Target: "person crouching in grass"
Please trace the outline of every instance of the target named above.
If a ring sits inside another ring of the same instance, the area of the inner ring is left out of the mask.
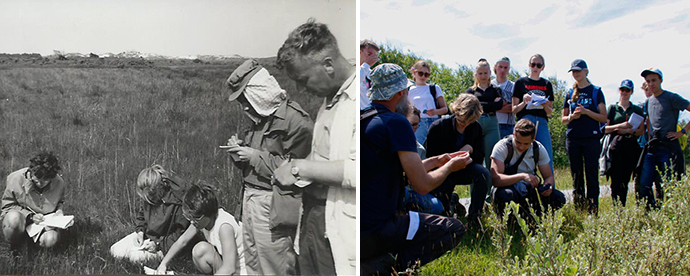
[[[159,165],[154,165],[142,170],[137,177],[136,192],[144,201],[136,219],[137,225],[134,233],[128,235],[111,246],[110,251],[115,258],[122,258],[134,262],[144,262],[151,259],[161,259],[174,243],[189,226],[189,221],[182,215],[182,202],[184,195],[188,188],[187,182],[169,172]]]
[[[30,166],[13,172],[7,176],[6,188],[2,197],[2,204],[0,218],[3,225],[3,234],[6,241],[15,246],[24,241],[28,236],[25,231],[26,227],[32,223],[38,224],[44,220],[44,215],[53,213],[62,214],[62,208],[64,201],[65,182],[59,174],[61,169],[57,158],[50,152],[41,152],[30,159]],[[42,247],[47,248],[52,247],[59,241],[60,233],[58,229],[46,227],[42,232],[36,242]]]
[[[165,274],[170,260],[177,254],[184,249],[189,242],[193,240],[199,231],[203,234],[205,241],[198,242],[192,249],[192,256],[194,264],[199,271],[205,274],[236,275],[246,275],[243,253],[241,226],[232,215],[228,213],[219,205],[213,188],[204,184],[199,185],[192,185],[184,197],[183,213],[190,222],[189,226],[179,239],[174,243],[157,268],[157,272]]]

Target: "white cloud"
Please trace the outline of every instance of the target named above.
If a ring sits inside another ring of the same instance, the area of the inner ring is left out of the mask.
[[[686,53],[690,46],[690,1],[662,1],[651,4],[631,2],[596,0],[566,1],[483,1],[477,5],[454,1],[433,1],[422,6],[412,7],[410,1],[375,1],[361,0],[361,10],[373,11],[365,18],[361,18],[361,36],[379,41],[393,40],[399,41],[402,48],[453,68],[459,65],[473,65],[479,57],[486,57],[491,63],[503,56],[511,57],[513,69],[521,73],[526,71],[529,57],[537,52],[543,54],[547,64],[543,76],[557,76],[571,86],[573,82],[567,71],[572,60],[579,58],[586,60],[590,68],[590,80],[603,88],[608,103],[617,102],[619,95],[617,89],[622,79],[632,79],[637,89],[632,99],[635,103],[642,101],[644,97],[639,88],[643,80],[640,76],[640,71],[650,67],[659,67],[664,73],[665,79],[663,88],[680,94],[690,100],[690,76]],[[399,3],[397,9],[393,10],[386,6],[391,2]],[[592,23],[583,23],[583,19],[590,19]],[[595,16],[591,13],[601,9]]]

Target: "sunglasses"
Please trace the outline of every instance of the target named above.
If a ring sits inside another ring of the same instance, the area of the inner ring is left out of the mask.
[[[539,63],[530,63],[530,67],[536,67],[540,69],[543,67],[543,64]]]
[[[428,72],[424,72],[418,71],[416,72],[419,77],[429,77],[431,74]]]
[[[631,92],[631,90],[627,88],[621,88],[619,89],[623,92]]]

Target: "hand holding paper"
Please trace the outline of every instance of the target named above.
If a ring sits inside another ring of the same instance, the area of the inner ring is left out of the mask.
[[[37,241],[40,233],[47,227],[53,227],[55,228],[66,229],[74,224],[74,216],[70,215],[66,216],[58,213],[53,213],[42,216],[43,220],[39,223],[32,223],[26,226],[26,231],[29,236],[35,241]]]
[[[628,122],[632,127],[633,130],[636,130],[642,122],[644,119],[643,117],[635,113],[632,113],[628,121]]]

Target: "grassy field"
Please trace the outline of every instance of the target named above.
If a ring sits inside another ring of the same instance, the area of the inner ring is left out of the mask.
[[[134,190],[134,182],[140,170],[153,164],[160,164],[191,182],[204,181],[220,187],[220,203],[233,214],[237,205],[240,181],[239,174],[225,152],[217,148],[233,134],[242,133],[249,123],[237,104],[227,102],[228,91],[224,84],[227,77],[244,59],[209,62],[198,62],[167,60],[150,62],[144,60],[90,59],[53,60],[12,58],[0,61],[0,176],[28,165],[29,158],[42,149],[53,151],[61,162],[67,185],[65,213],[76,215],[75,225],[67,231],[57,248],[49,250],[22,248],[18,259],[11,258],[6,241],[0,242],[0,274],[137,274],[142,272],[142,267],[113,259],[108,251],[110,245],[133,230],[135,214],[141,203]],[[261,63],[272,73],[295,101],[314,117],[321,101],[308,95],[295,94],[294,83],[273,66],[273,59],[260,59]],[[171,269],[193,274],[194,270],[188,258],[181,258]],[[3,180],[0,187],[4,192],[5,184]]]
[[[686,176],[680,181],[664,182],[666,200],[659,210],[646,211],[643,205],[635,205],[635,194],[629,193],[627,207],[615,206],[610,197],[601,197],[598,217],[576,210],[571,202],[553,214],[546,214],[533,230],[497,219],[492,210],[484,218],[485,233],[471,228],[463,238],[460,245],[445,255],[421,268],[418,275],[639,275],[689,275],[690,263],[687,258],[690,248],[687,241],[690,236],[690,179]],[[565,178],[556,183],[571,181],[568,173]],[[609,183],[601,181],[601,186]],[[570,184],[563,189],[571,188]]]

